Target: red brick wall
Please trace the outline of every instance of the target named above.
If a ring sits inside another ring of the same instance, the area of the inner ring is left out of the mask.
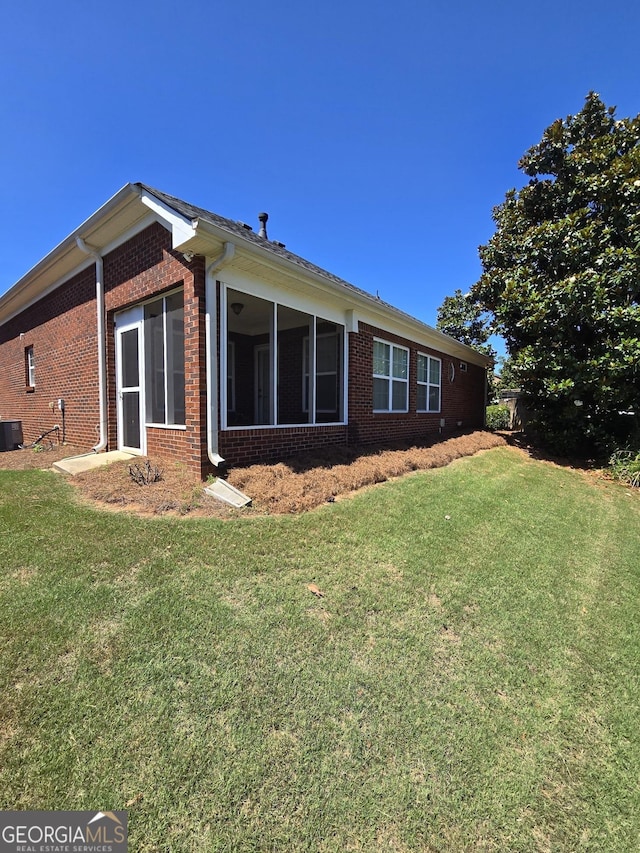
[[[220,433],[219,443],[221,456],[232,466],[274,461],[321,448],[340,445],[344,446],[347,442],[347,426],[323,426],[303,427],[290,427],[243,429],[226,430]]]
[[[74,277],[0,328],[0,416],[4,419],[22,420],[25,444],[30,444],[43,433],[56,425],[61,429],[49,437],[62,442],[62,415],[57,406],[57,399],[65,400],[65,438],[70,443],[89,450],[99,440],[98,370],[96,325],[95,269],[91,266]],[[25,349],[33,345],[35,365],[35,389],[26,388]]]
[[[417,439],[439,431],[441,418],[445,419],[444,433],[457,430],[459,421],[462,429],[481,428],[484,422],[484,392],[485,370],[469,363],[466,374],[459,369],[459,360],[432,349],[417,345],[411,341],[361,323],[359,334],[349,334],[349,442],[353,444],[374,444],[407,439]],[[373,343],[374,337],[409,348],[409,413],[373,413]],[[442,380],[441,411],[437,413],[417,412],[417,357],[418,351],[442,360]],[[454,383],[449,382],[449,365],[453,362],[456,367]]]
[[[452,358],[361,323],[359,334],[349,333],[349,426],[290,427],[228,430],[219,433],[219,452],[232,465],[277,459],[321,447],[351,443],[382,443],[402,439],[416,439],[439,431],[441,417],[446,419],[445,430],[482,427],[484,416],[484,370],[469,363],[467,373],[461,371],[457,359],[455,381],[450,384],[448,371]],[[99,411],[95,287],[95,271],[93,265],[0,328],[0,417],[22,420],[26,443],[62,421],[60,412],[50,405],[62,397],[65,401],[66,441],[87,450],[98,441]],[[114,324],[116,312],[180,286],[184,289],[186,428],[181,430],[150,428],[147,435],[149,454],[177,458],[203,478],[212,469],[206,453],[206,399],[204,259],[198,257],[188,264],[180,253],[171,250],[171,234],[159,224],[154,224],[104,257],[108,394],[108,448],[117,447]],[[405,414],[372,414],[372,360],[374,336],[410,349],[409,412]],[[416,412],[416,357],[418,350],[442,358],[442,412],[434,414]],[[26,389],[25,347],[34,346],[36,378],[35,390]],[[298,389],[302,378],[298,375],[295,381]],[[237,364],[237,381],[242,372]],[[237,402],[242,403],[240,387]]]
[[[25,442],[29,443],[46,430],[62,422],[61,413],[49,405],[61,397],[65,400],[65,438],[68,443],[88,449],[99,441],[99,411],[95,284],[95,269],[92,265],[0,328],[0,417],[22,420]],[[204,262],[201,257],[188,264],[181,254],[171,250],[171,234],[159,224],[154,224],[104,257],[108,409],[108,450],[117,447],[114,317],[118,311],[177,287],[184,287],[186,430],[150,429],[148,433],[148,451],[158,455],[177,457],[202,477],[207,469],[205,420],[206,398],[204,320]],[[33,392],[26,388],[25,349],[34,346],[36,384]]]
[[[200,476],[204,477],[209,468],[206,450],[206,391],[204,313],[204,259],[198,256],[188,264],[182,254],[171,249],[171,234],[157,222],[104,257],[105,301],[107,316],[107,362],[109,413],[109,448],[117,446],[115,360],[115,313],[180,286],[184,288],[186,430],[158,429],[147,429],[148,454],[177,458]]]
[[[441,418],[445,419],[444,435],[460,429],[482,428],[484,421],[484,391],[485,373],[483,369],[468,363],[466,373],[459,369],[459,360],[361,323],[359,334],[349,334],[349,426],[236,429],[220,432],[220,453],[230,465],[244,465],[275,460],[322,447],[349,444],[380,444],[406,439],[417,440],[439,432]],[[373,413],[373,342],[374,336],[409,348],[409,413]],[[417,355],[418,351],[442,359],[441,411],[437,413],[417,413]],[[449,365],[452,361],[456,368],[454,383],[449,382]]]
[[[171,458],[179,460],[186,460],[189,450],[189,445],[186,431],[177,429],[166,428],[148,427],[146,432],[147,440],[147,455],[156,457]]]

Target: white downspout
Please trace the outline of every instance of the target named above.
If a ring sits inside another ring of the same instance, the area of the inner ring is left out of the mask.
[[[207,421],[207,451],[209,460],[217,469],[225,460],[218,452],[218,431],[217,378],[218,374],[217,351],[215,338],[216,328],[216,281],[213,274],[222,268],[235,254],[235,245],[230,242],[225,242],[222,254],[207,266],[205,274],[205,333],[206,367]]]
[[[107,401],[106,363],[104,292],[104,268],[102,256],[95,250],[87,246],[81,237],[76,237],[76,243],[81,250],[95,259],[96,269],[97,334],[98,360],[99,408],[100,419],[99,426],[99,443],[93,447],[93,451],[97,453],[105,449],[107,445],[108,424]]]

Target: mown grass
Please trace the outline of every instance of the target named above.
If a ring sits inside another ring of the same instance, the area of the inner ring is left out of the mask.
[[[232,521],[146,520],[97,512],[75,505],[66,482],[46,472],[0,473],[0,809],[128,809],[131,851],[468,851],[636,851],[640,846],[638,661],[640,657],[640,499],[615,483],[594,483],[576,472],[528,460],[509,448],[500,448],[439,470],[417,473],[306,515]],[[312,596],[307,584],[319,586],[325,597]]]

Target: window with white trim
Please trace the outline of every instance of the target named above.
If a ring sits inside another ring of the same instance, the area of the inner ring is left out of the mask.
[[[342,345],[342,337],[340,333],[331,333],[317,334],[316,339],[316,414],[321,415],[330,414],[335,416],[339,408],[339,393],[340,389],[339,376],[340,357]],[[310,361],[309,338],[305,337],[303,343],[303,410],[308,413],[309,403],[309,367]]]
[[[233,346],[233,351],[223,345],[222,369],[227,371],[226,399],[222,403],[224,415],[223,428],[338,423],[344,423],[346,374],[345,326],[332,320],[228,286],[225,290],[226,308],[226,343]],[[230,360],[234,362],[232,383],[230,379]]]
[[[183,293],[180,291],[146,304],[144,308],[146,409],[147,423],[161,425],[185,425],[185,382]]]
[[[374,339],[373,346],[373,412],[408,412],[408,404],[409,349],[378,339]]]
[[[25,350],[26,385],[30,388],[35,388],[35,369],[34,346],[28,346]]]
[[[439,412],[441,404],[441,360],[422,353],[417,353],[417,412]]]

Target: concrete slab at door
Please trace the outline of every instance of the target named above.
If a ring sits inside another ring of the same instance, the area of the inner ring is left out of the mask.
[[[96,453],[66,458],[53,463],[52,468],[59,472],[73,475],[97,468],[118,461],[123,461],[136,458],[135,454],[122,451],[110,451],[103,453]]]

